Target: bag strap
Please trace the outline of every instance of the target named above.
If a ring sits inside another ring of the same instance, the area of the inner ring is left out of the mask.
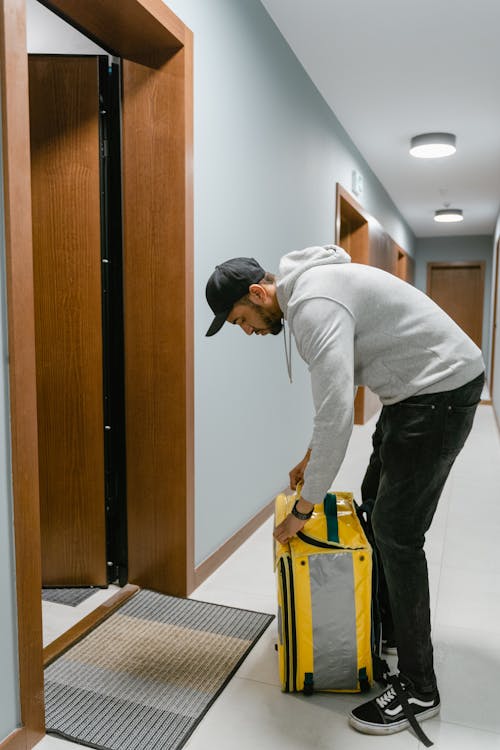
[[[333,493],[326,493],[323,504],[325,517],[326,517],[327,529],[327,541],[340,544],[338,528],[337,503],[337,496]],[[297,499],[301,497],[302,484],[301,482],[296,485],[296,495]]]
[[[359,520],[372,549],[373,562],[372,569],[372,636],[373,666],[374,678],[379,684],[387,685],[387,676],[390,671],[387,661],[381,657],[382,637],[382,619],[379,598],[379,570],[378,551],[375,542],[373,533],[371,520],[374,504],[372,498],[364,501],[361,505],[355,504],[355,509]]]
[[[337,512],[337,499],[335,494],[331,493],[327,493],[324,499],[324,509],[327,525],[327,541],[339,543],[338,519]]]
[[[396,694],[400,701],[405,716],[418,738],[427,748],[431,747],[433,743],[422,729],[408,701],[407,696],[401,685],[398,675],[390,675],[389,682],[393,687]]]

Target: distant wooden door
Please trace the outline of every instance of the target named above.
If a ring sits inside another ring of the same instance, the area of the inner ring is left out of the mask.
[[[29,56],[29,75],[36,349],[41,519],[42,577],[44,585],[107,585],[106,556],[104,478],[101,274],[101,229],[100,214],[98,57]]]
[[[481,349],[482,339],[485,263],[480,261],[475,262],[435,263],[427,263],[427,293],[469,336]]]

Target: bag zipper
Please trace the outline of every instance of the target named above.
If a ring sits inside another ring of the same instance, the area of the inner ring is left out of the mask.
[[[289,617],[288,596],[285,563],[283,557],[279,560],[280,566],[280,571],[281,587],[283,611],[282,624],[282,633],[284,654],[285,672],[285,692],[290,692],[289,686],[290,684],[290,673],[289,654],[290,650],[289,645]]]
[[[292,647],[291,652],[292,663],[291,668],[293,683],[293,691],[297,691],[297,644],[296,623],[295,600],[294,593],[293,574],[292,561],[290,556],[288,557],[289,579],[290,603],[291,635],[290,635]]]
[[[353,551],[366,549],[366,546],[358,546],[356,547],[348,546],[333,542],[328,542],[311,537],[305,534],[301,531],[297,532],[297,537],[311,546],[315,546],[320,548],[329,549],[335,549]]]

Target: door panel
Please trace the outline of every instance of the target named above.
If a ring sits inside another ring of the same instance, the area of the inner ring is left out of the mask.
[[[396,259],[394,249],[394,243],[390,237],[380,224],[373,219],[370,223],[370,240],[369,261],[370,265],[394,274],[396,271]]]
[[[403,280],[411,284],[414,284],[414,259],[398,246],[395,246],[396,252],[396,275]]]
[[[467,333],[480,349],[482,340],[484,281],[484,262],[474,263],[428,263],[428,294]]]
[[[194,555],[193,524],[193,379],[192,342],[193,333],[191,236],[187,229],[191,221],[186,200],[186,169],[185,150],[191,139],[184,113],[187,57],[183,49],[162,67],[154,69],[128,61],[123,62],[123,117],[124,293],[128,551],[129,582],[165,593],[184,596],[194,587],[191,579]],[[148,201],[138,200],[138,196],[148,196]]]
[[[42,576],[44,585],[107,585],[104,483],[100,210],[98,57],[30,56],[29,64],[36,348],[42,552]]]

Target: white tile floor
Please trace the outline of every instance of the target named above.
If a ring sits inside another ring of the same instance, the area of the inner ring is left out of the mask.
[[[497,704],[500,691],[500,558],[497,551],[500,532],[500,441],[491,406],[481,405],[478,410],[473,431],[449,478],[427,541],[436,668],[442,699],[441,717],[425,722],[425,728],[439,750],[500,750],[500,711]],[[422,744],[408,731],[384,738],[367,736],[357,733],[347,725],[346,711],[365,698],[336,695],[316,695],[310,698],[281,693],[277,676],[276,627],[273,623],[198,727],[186,745],[186,750],[266,750],[314,748],[318,750],[359,750],[387,747],[396,750],[421,750]],[[270,612],[275,612],[275,584],[272,566],[271,520],[269,520],[206,581],[192,595],[198,599]],[[375,423],[372,419],[367,425],[355,428],[346,459],[335,484],[335,488],[352,490],[358,495],[364,467],[370,453],[370,438]],[[80,746],[48,736],[37,745],[38,750],[75,750]]]
[[[117,586],[111,585],[106,589],[102,589],[96,588],[95,592],[88,598],[75,607],[55,603],[42,600],[43,634],[43,646],[46,646],[68,630],[91,611],[95,609],[114,594],[121,589]]]

